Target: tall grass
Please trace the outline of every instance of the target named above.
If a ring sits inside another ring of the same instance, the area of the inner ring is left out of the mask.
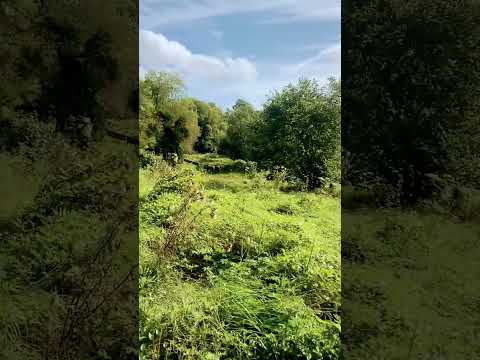
[[[339,359],[340,303],[340,211],[338,198],[320,194],[297,192],[284,193],[273,181],[267,181],[262,174],[251,176],[246,168],[228,172],[211,173],[186,163],[179,169],[171,169],[163,164],[142,170],[140,176],[142,202],[140,211],[141,225],[140,239],[141,249],[141,355],[143,359]],[[167,251],[169,256],[158,257],[159,244],[164,244],[180,228],[184,229],[181,238]],[[206,156],[204,161],[228,164],[232,161],[225,158]],[[205,157],[197,156],[194,161],[201,162]]]

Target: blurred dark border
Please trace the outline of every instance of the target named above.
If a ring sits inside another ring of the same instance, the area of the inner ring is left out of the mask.
[[[138,0],[24,0],[0,0],[0,7],[0,175],[0,359],[138,359],[138,354],[138,45]]]
[[[480,357],[479,326],[480,297],[478,255],[480,227],[480,62],[480,3],[473,1],[412,0],[408,1],[382,0],[357,1],[347,0],[342,5],[342,298],[343,359],[472,359]]]

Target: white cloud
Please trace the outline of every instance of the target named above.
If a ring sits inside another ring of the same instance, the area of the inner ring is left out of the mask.
[[[255,64],[245,58],[237,58],[227,57],[223,58],[201,54],[194,54],[181,43],[167,39],[164,35],[146,30],[140,30],[140,63],[142,68],[146,70],[168,70],[177,72],[188,80],[227,81],[251,81],[256,79],[257,75],[257,70]]]
[[[140,75],[143,76],[147,70],[164,70],[178,72],[186,83],[190,95],[205,101],[214,101],[224,108],[232,106],[238,97],[244,99],[259,107],[264,103],[268,95],[274,90],[279,90],[290,83],[296,83],[300,77],[315,78],[322,84],[331,76],[340,77],[341,61],[341,44],[339,40],[333,43],[305,45],[297,50],[306,52],[304,59],[297,62],[290,61],[286,59],[266,60],[255,60],[250,56],[236,58],[227,50],[217,52],[213,54],[206,54],[194,53],[181,43],[169,39],[160,33],[144,30],[140,30]]]
[[[140,35],[140,75],[143,76],[147,70],[166,70],[178,72],[186,82],[189,94],[202,100],[218,102],[221,107],[231,107],[237,98],[242,98],[260,108],[272,91],[281,89],[290,83],[296,83],[300,77],[315,78],[322,84],[329,76],[340,76],[340,42],[328,45],[311,47],[311,51],[316,51],[315,55],[297,63],[261,63],[255,64],[246,58],[232,58],[229,54],[213,56],[202,54],[195,54],[178,42],[169,40],[165,36],[149,31],[141,30]]]
[[[235,103],[236,99],[243,99],[251,103],[256,107],[260,109],[270,95],[277,90],[279,91],[290,83],[296,84],[301,77],[317,80],[321,86],[327,85],[327,79],[331,76],[340,77],[340,64],[334,62],[326,56],[318,59],[312,59],[298,63],[258,63],[257,67],[259,75],[255,81],[251,82],[241,82],[243,81],[221,83],[214,87],[209,87],[202,83],[196,82],[192,83],[189,90],[192,95],[206,101],[212,101],[216,102],[223,107],[231,107]],[[325,50],[325,54],[331,53]]]
[[[273,23],[280,23],[319,20],[339,20],[341,15],[341,0],[241,0],[206,0],[202,1],[196,0],[141,0],[140,6],[141,16],[140,20],[142,28],[152,28],[156,26],[183,23],[187,23],[196,20],[201,20],[214,17],[238,14],[268,12],[269,19],[264,22]]]

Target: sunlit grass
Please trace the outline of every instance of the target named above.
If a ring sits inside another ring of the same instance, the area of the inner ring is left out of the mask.
[[[204,194],[203,200],[193,204],[190,211],[196,218],[188,235],[178,247],[175,258],[162,263],[158,262],[154,244],[162,241],[165,231],[158,223],[167,219],[180,206],[181,198],[178,194],[164,194],[154,203],[145,204],[141,213],[140,243],[141,247],[141,295],[142,329],[145,359],[167,358],[181,356],[186,359],[220,359],[317,358],[338,359],[340,320],[338,316],[340,301],[340,202],[338,198],[318,194],[297,192],[283,193],[275,183],[266,180],[263,174],[228,173],[212,174],[195,170],[193,174],[194,182]],[[142,170],[140,174],[140,197],[145,198],[155,187],[155,171]],[[232,160],[214,156],[189,156],[197,162],[214,161],[218,164],[227,163]],[[192,169],[192,165],[186,164],[184,169]]]

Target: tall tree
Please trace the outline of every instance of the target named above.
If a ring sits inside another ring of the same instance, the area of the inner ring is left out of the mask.
[[[200,132],[198,125],[198,118],[196,106],[192,100],[182,97],[184,93],[184,85],[181,79],[175,74],[151,71],[146,74],[145,79],[140,82],[140,146],[162,154],[166,157],[170,153],[176,153],[181,159],[185,153],[191,152]]]
[[[321,178],[326,177],[337,180],[340,174],[340,126],[341,116],[339,83],[333,78],[325,89],[321,89],[315,80],[301,79],[297,85],[290,85],[270,98],[265,105],[262,124],[260,131],[262,143],[258,152],[260,159],[265,160],[272,165],[278,165],[286,167],[293,176],[305,181],[311,189],[321,185]]]
[[[234,158],[250,159],[253,155],[253,149],[255,133],[254,129],[258,124],[260,117],[260,112],[256,110],[251,104],[243,100],[238,100],[231,110],[227,111],[226,116],[227,123],[228,125],[225,138],[222,145],[222,151]]]
[[[221,141],[225,135],[226,123],[222,110],[212,103],[207,103],[197,100],[193,100],[194,104],[195,104],[198,116],[198,122],[200,129],[200,135],[195,145],[195,150],[201,153],[217,152],[219,148]]]

